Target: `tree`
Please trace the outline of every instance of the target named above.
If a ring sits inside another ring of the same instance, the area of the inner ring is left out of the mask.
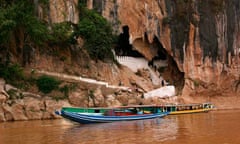
[[[90,55],[91,58],[103,60],[107,58],[113,59],[113,55],[111,49],[112,49],[113,39],[114,37],[112,33],[112,29],[110,25],[105,18],[104,18],[96,12],[92,10],[89,10],[81,6],[80,11],[81,9],[80,16],[80,20],[76,30],[75,35],[83,37],[85,41],[84,47],[85,47]]]
[[[43,75],[44,76],[42,76],[37,79],[37,83],[38,89],[42,92],[46,94],[51,92],[52,90],[57,89],[60,83],[61,82],[57,81],[54,77],[51,77]]]
[[[23,34],[23,37],[19,37],[18,41],[31,42],[33,42],[37,44],[40,44],[45,41],[48,40],[49,36],[49,32],[47,28],[47,25],[38,19],[34,14],[34,5],[32,1],[30,0],[18,0],[16,1],[12,0],[10,1],[6,0],[2,0],[3,4],[0,5],[0,42],[4,44],[9,43],[12,37],[18,36],[20,32],[21,33]]]

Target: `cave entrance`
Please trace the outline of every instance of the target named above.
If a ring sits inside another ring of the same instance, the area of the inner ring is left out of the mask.
[[[122,32],[119,36],[118,42],[116,48],[115,47],[115,52],[117,56],[123,56],[140,57],[144,57],[148,62],[149,67],[156,72],[156,77],[165,82],[164,84],[174,85],[177,91],[177,92],[181,92],[183,88],[184,84],[184,73],[180,71],[176,62],[172,56],[168,53],[156,36],[154,37],[152,42],[150,42],[149,43],[147,34],[145,33],[144,37],[136,38],[134,40],[132,44],[130,44],[129,40],[130,36],[129,32],[129,28],[127,25],[122,27]]]
[[[173,58],[173,57],[168,55],[168,67],[162,71],[163,75],[163,77],[169,81],[169,83],[175,86],[177,92],[181,92],[184,86],[185,81],[184,80],[184,72],[182,72],[180,71],[176,62]]]
[[[158,71],[160,77],[162,77],[168,84],[173,85],[174,85],[177,91],[177,92],[181,92],[183,88],[184,84],[184,73],[180,71],[176,62],[172,56],[168,53],[156,36],[153,38],[153,42],[150,43],[148,40],[147,34],[145,34],[144,38],[138,38],[133,41],[133,47],[142,54],[144,55],[144,56],[149,62],[148,61],[149,66],[154,68],[154,70]]]
[[[183,88],[184,84],[184,72],[181,72],[176,62],[173,57],[169,54],[163,46],[161,42],[159,41],[157,37],[154,37],[153,42],[151,47],[154,47],[156,52],[154,56],[151,61],[152,61],[153,64],[156,63],[155,66],[157,66],[157,69],[160,74],[163,78],[165,80],[171,85],[174,85],[177,91],[177,92],[181,92]]]
[[[130,28],[126,25],[122,27],[122,33],[119,35],[118,40],[117,46],[115,47],[115,51],[116,55],[121,56],[126,56],[139,57],[143,57],[143,55],[136,50],[132,48],[134,47],[130,44],[129,40],[130,38],[129,29]]]

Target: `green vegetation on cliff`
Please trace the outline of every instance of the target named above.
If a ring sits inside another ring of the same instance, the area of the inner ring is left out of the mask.
[[[43,75],[44,76],[42,76],[37,79],[37,83],[38,89],[42,92],[46,94],[51,92],[52,90],[57,89],[58,89],[58,87],[60,83],[60,82],[53,77],[51,77]]]
[[[44,8],[49,6],[49,0],[42,0],[37,2],[30,0],[20,0],[16,1],[12,0],[1,0],[0,7],[0,48],[12,53],[14,50],[14,56],[21,54],[25,50],[20,50],[26,47],[37,47],[35,46],[48,43],[52,43],[56,45],[62,46],[62,44],[67,45],[75,44],[76,38],[80,37],[84,38],[84,47],[89,53],[92,58],[97,59],[103,60],[107,58],[113,58],[111,49],[113,42],[112,28],[105,18],[100,15],[92,10],[88,10],[87,8],[83,6],[81,0],[79,2],[79,14],[80,19],[79,24],[75,25],[70,22],[66,22],[54,24],[49,23],[45,19],[41,19],[37,17],[37,6],[41,3]],[[19,48],[20,53],[16,52]],[[45,49],[42,46],[41,49]]]
[[[55,56],[53,53],[60,53],[59,49],[70,49],[72,46],[77,47],[77,39],[80,38],[84,39],[84,44],[80,51],[78,48],[73,52],[80,53],[83,51],[82,49],[86,49],[91,58],[95,60],[113,60],[113,54],[111,50],[113,46],[113,39],[112,28],[105,18],[93,10],[89,10],[81,4],[81,0],[79,0],[79,8],[78,6],[80,20],[78,24],[74,24],[70,22],[55,23],[51,23],[47,14],[50,6],[49,0],[37,0],[39,1],[31,0],[0,0],[0,77],[4,78],[6,82],[12,84],[18,88],[26,90],[31,87],[37,87],[39,91],[48,94],[55,91],[60,91],[64,96],[62,97],[67,97],[69,90],[70,90],[68,85],[58,87],[58,81],[51,77],[41,77],[37,78],[33,73],[30,77],[24,75],[23,66],[31,63],[31,59],[34,59],[34,51],[39,51],[44,54],[49,54]],[[40,6],[44,10],[42,17],[38,17],[38,10]],[[84,1],[85,5],[86,1]]]
[[[87,50],[91,57],[91,58],[96,59],[104,60],[105,59],[113,59],[113,55],[111,50],[113,45],[113,41],[114,37],[112,33],[113,33],[111,26],[106,19],[93,10],[90,10],[83,6],[83,5],[80,0],[79,2],[80,20],[76,30],[75,35],[83,37],[85,41],[84,46]]]
[[[23,70],[19,65],[15,64],[10,64],[6,66],[5,66],[2,64],[0,64],[0,77],[4,78],[6,81],[6,82],[14,85],[19,86],[19,85],[24,78]]]
[[[16,1],[10,0],[1,0],[0,9],[0,46],[5,45],[5,46],[8,44],[14,39],[20,43],[21,42],[28,43],[32,42],[38,44],[40,44],[45,41],[49,38],[47,26],[43,21],[38,20],[38,19],[34,14],[34,5],[31,1],[27,0],[20,0]]]

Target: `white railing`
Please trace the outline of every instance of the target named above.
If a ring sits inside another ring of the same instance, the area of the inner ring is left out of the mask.
[[[83,82],[94,84],[99,85],[106,86],[104,87],[115,89],[130,90],[130,88],[128,87],[123,86],[119,86],[111,85],[106,82],[102,81],[98,81],[94,79],[79,77],[81,76],[77,76],[62,74],[60,73],[50,72],[42,70],[38,70],[35,72],[42,74],[47,74],[45,75],[53,76],[66,79],[78,81]]]
[[[138,58],[126,56],[116,56],[117,61],[121,64],[126,66],[132,70],[133,72],[137,72],[138,69],[148,69],[150,72],[151,79],[154,85],[160,85],[163,78],[159,76],[159,73],[148,66],[148,61],[144,58]],[[130,90],[130,88],[128,87],[123,86],[111,85],[109,83],[102,81],[98,81],[94,79],[89,78],[85,78],[80,76],[69,75],[60,73],[44,71],[45,70],[36,70],[37,73],[44,74],[61,78],[72,80],[89,83],[99,85],[101,85],[107,88],[118,89],[126,90]],[[161,66],[165,66],[166,65],[166,61],[161,61],[157,63],[161,63]]]

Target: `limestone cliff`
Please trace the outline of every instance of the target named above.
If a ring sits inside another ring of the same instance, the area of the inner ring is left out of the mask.
[[[35,0],[35,5],[38,17],[42,19],[44,19],[50,23],[58,23],[67,21],[75,24],[78,23],[79,19],[79,13],[77,8],[78,4],[78,0],[49,0],[49,3],[45,4],[45,5],[39,2],[39,0]]]
[[[234,96],[240,90],[239,77],[240,70],[239,65],[240,61],[239,54],[239,40],[240,36],[239,27],[239,8],[240,2],[236,0],[229,1],[225,0],[134,0],[49,0],[49,3],[45,5],[38,0],[34,0],[37,14],[39,18],[43,19],[49,23],[57,23],[67,21],[77,25],[79,18],[79,13],[78,6],[79,2],[86,3],[87,8],[94,9],[108,19],[112,23],[115,33],[119,34],[123,26],[128,26],[129,30],[130,42],[137,51],[144,55],[146,59],[150,60],[158,55],[158,51],[162,51],[165,56],[168,60],[168,68],[164,74],[170,82],[179,85],[181,89],[183,87],[183,94],[186,95],[198,94],[197,91],[203,92],[205,89],[207,93],[214,91],[224,91],[231,92]],[[72,60],[71,52],[67,52],[67,62],[70,64]],[[41,57],[37,56],[35,66],[42,67],[38,63]],[[18,47],[23,47],[19,40],[20,46]]]
[[[182,95],[208,95],[213,96],[230,95],[228,96],[238,95],[240,87],[240,48],[239,38],[240,36],[239,22],[240,14],[239,8],[240,2],[237,0],[228,1],[224,0],[141,0],[107,0],[96,3],[97,0],[88,1],[89,8],[102,8],[98,10],[120,31],[122,26],[129,26],[130,41],[136,49],[145,55],[147,59],[153,58],[156,54],[156,50],[153,49],[154,38],[156,38],[167,52],[167,55],[175,61],[179,70],[184,73],[184,77],[185,81]],[[116,21],[120,21],[117,26]],[[174,73],[170,76],[174,77]]]
[[[54,23],[68,22],[75,25],[79,22],[79,11],[78,6],[79,2],[84,2],[89,9],[94,9],[105,17],[112,25],[116,34],[120,34],[123,27],[127,26],[129,29],[129,41],[133,48],[150,61],[157,57],[168,60],[168,67],[161,72],[162,76],[172,84],[179,88],[178,96],[182,95],[186,102],[211,101],[215,104],[224,108],[231,106],[238,107],[238,97],[234,98],[230,96],[239,96],[240,88],[240,11],[240,0],[127,0],[50,0],[45,3],[39,0],[34,0],[36,16],[50,25]],[[29,56],[31,59],[25,68],[28,73],[30,68],[62,73],[92,78],[97,80],[106,81],[110,84],[116,85],[123,84],[136,90],[148,91],[154,88],[147,74],[138,72],[139,76],[124,67],[119,67],[113,63],[105,63],[91,60],[82,47],[83,42],[81,38],[77,44],[78,45],[64,46],[64,49],[54,45],[49,45],[50,49],[44,52],[39,48],[33,47]],[[0,121],[13,120],[40,119],[54,118],[53,110],[62,106],[70,104],[77,106],[87,106],[90,102],[90,106],[103,106],[135,104],[149,104],[163,102],[158,99],[142,100],[141,92],[134,93],[114,91],[112,95],[105,95],[103,90],[98,87],[93,89],[95,91],[96,101],[87,99],[91,90],[89,84],[80,84],[76,91],[70,93],[68,101],[61,101],[57,102],[49,96],[39,96],[36,89],[30,90],[33,94],[26,93],[22,99],[22,91],[19,92],[21,98],[13,99],[7,94],[8,90],[5,81],[0,81]],[[13,62],[20,62],[23,58],[24,33],[15,31],[16,35],[9,45],[10,49],[4,53],[5,49],[1,49],[0,58],[4,60],[9,58]],[[136,86],[141,89],[136,89],[132,86]]]

